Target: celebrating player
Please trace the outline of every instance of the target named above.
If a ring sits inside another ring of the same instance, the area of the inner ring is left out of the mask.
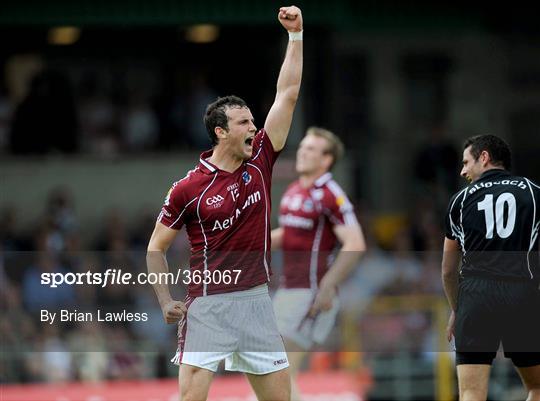
[[[452,310],[447,333],[449,342],[455,334],[457,373],[461,401],[477,401],[486,400],[491,365],[501,341],[507,358],[512,359],[529,393],[527,401],[540,400],[540,281],[540,270],[538,262],[540,215],[540,187],[525,177],[512,175],[509,171],[511,160],[511,151],[504,141],[494,135],[483,135],[470,138],[464,143],[462,176],[471,183],[452,197],[446,218],[446,232],[442,270],[444,288]],[[457,270],[461,259],[461,269]]]
[[[147,263],[149,272],[168,272],[165,253],[181,227],[185,224],[191,247],[190,269],[192,274],[185,302],[172,300],[168,286],[157,283],[154,287],[167,324],[179,321],[179,338],[178,351],[174,360],[180,364],[179,382],[182,401],[206,400],[213,375],[223,359],[227,370],[240,371],[246,374],[259,400],[290,400],[290,379],[287,359],[281,337],[277,329],[267,286],[271,274],[270,263],[270,201],[272,168],[287,138],[299,92],[302,72],[302,15],[299,7],[280,7],[278,14],[279,23],[289,32],[289,42],[278,79],[276,97],[265,121],[264,128],[257,131],[252,114],[243,100],[235,96],[222,97],[207,107],[204,120],[214,148],[202,154],[198,165],[183,178],[175,183],[167,196],[148,246]]]
[[[365,243],[361,228],[355,216],[352,206],[343,190],[332,178],[331,169],[343,153],[343,146],[339,138],[329,131],[318,127],[310,127],[297,150],[296,167],[299,179],[290,185],[283,196],[280,207],[279,228],[272,230],[272,249],[282,248],[284,257],[284,273],[280,287],[273,300],[279,329],[284,338],[291,368],[292,382],[292,400],[300,400],[300,393],[295,381],[296,374],[306,353],[313,345],[322,343],[331,331],[338,311],[337,287],[357,264],[361,252],[365,251]],[[337,240],[342,246],[336,259],[331,261]]]

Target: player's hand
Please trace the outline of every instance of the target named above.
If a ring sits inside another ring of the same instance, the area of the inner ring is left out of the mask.
[[[336,287],[332,285],[323,285],[321,282],[321,286],[318,291],[312,306],[309,312],[309,317],[315,317],[319,312],[323,311],[327,311],[331,309],[333,304],[333,300],[336,296],[337,292]]]
[[[278,14],[278,20],[287,31],[292,32],[299,32],[303,30],[303,22],[301,10],[295,6],[290,6],[288,7],[280,7]]]
[[[453,336],[454,336],[455,318],[455,313],[456,312],[452,311],[449,319],[448,324],[446,329],[447,339],[449,342],[451,341]]]
[[[183,302],[179,301],[172,300],[167,303],[162,307],[163,317],[167,324],[177,323],[184,315],[188,310]]]

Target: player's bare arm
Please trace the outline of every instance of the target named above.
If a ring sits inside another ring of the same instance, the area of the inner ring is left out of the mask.
[[[289,132],[295,107],[299,94],[302,74],[303,54],[303,40],[290,40],[287,49],[277,82],[276,96],[273,104],[266,119],[264,127],[271,141],[275,152],[283,149]],[[288,7],[281,7],[278,13],[278,20],[288,32],[301,32],[303,29],[303,23],[301,11],[298,7],[292,6]]]
[[[459,266],[461,258],[461,253],[458,241],[445,238],[443,248],[442,271],[442,278],[444,290],[452,311],[449,320],[447,328],[447,337],[448,341],[451,341],[454,329],[455,313],[457,306],[458,283],[459,273]]]
[[[166,256],[166,252],[176,236],[178,231],[170,228],[158,222],[155,227],[150,239],[147,250],[147,268],[149,273],[167,273],[169,270]],[[184,303],[180,301],[173,300],[167,283],[161,283],[157,282],[153,287],[156,294],[163,313],[163,316],[167,324],[175,323],[181,318],[186,311]]]
[[[283,235],[284,231],[282,227],[278,227],[280,228],[273,229],[271,232],[271,249],[274,250],[280,249],[282,247],[283,239]]]
[[[333,230],[336,236],[342,245],[338,255],[332,266],[322,279],[319,288],[317,295],[310,311],[310,315],[314,316],[317,312],[329,310],[332,306],[332,301],[336,295],[338,285],[341,284],[358,265],[359,260],[366,250],[365,240],[360,225],[357,224],[353,225],[340,225],[334,226]]]

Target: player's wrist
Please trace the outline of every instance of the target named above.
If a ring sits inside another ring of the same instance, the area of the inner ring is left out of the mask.
[[[289,37],[289,41],[302,41],[303,39],[303,29],[298,30],[300,31],[288,31]]]
[[[333,290],[331,289],[337,290],[337,286],[332,280],[326,279],[326,280],[323,278],[320,283],[319,287],[321,288],[319,289],[324,289]]]

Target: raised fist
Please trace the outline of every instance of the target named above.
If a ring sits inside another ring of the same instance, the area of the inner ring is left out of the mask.
[[[287,31],[292,32],[298,32],[303,30],[303,23],[301,10],[295,6],[290,6],[288,7],[280,7],[278,14],[278,20]]]

